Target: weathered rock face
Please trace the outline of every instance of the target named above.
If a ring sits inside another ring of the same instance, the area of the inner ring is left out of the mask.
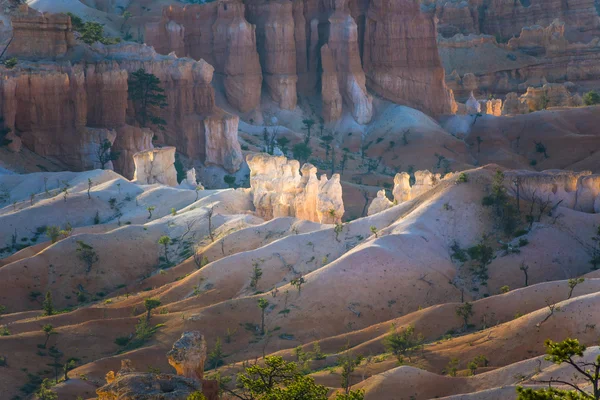
[[[15,147],[19,142],[39,155],[53,159],[70,169],[81,170],[100,167],[98,151],[99,146],[106,138],[122,156],[113,163],[118,172],[129,178],[133,176],[134,168],[132,155],[152,148],[152,137],[156,134],[160,142],[182,149],[189,158],[198,159],[212,165],[223,166],[228,172],[235,172],[242,163],[241,149],[237,139],[237,117],[226,113],[215,106],[212,83],[214,68],[203,60],[179,59],[173,56],[159,56],[151,47],[130,43],[108,46],[97,43],[92,49],[83,48],[84,62],[71,64],[70,62],[28,64],[26,68],[0,69],[0,109],[4,118],[3,126],[15,132]],[[167,123],[164,131],[139,127],[132,102],[128,102],[128,74],[142,68],[158,77],[167,97],[167,107],[158,112]],[[39,16],[26,17],[35,22]]]
[[[428,171],[416,171],[414,175],[415,183],[411,185],[410,180],[410,176],[407,172],[398,173],[394,179],[394,186],[393,191],[394,201],[397,205],[413,199],[428,191],[439,184],[442,178],[440,174],[434,174]],[[450,178],[453,174],[448,174],[445,178]]]
[[[581,96],[575,96],[571,95],[565,86],[560,84],[547,84],[539,88],[530,87],[525,94],[521,96],[521,100],[526,102],[530,111],[537,111],[545,109],[549,107],[578,106],[584,105],[582,104]]]
[[[172,350],[167,353],[169,364],[175,368],[177,375],[192,379],[202,380],[204,376],[204,366],[207,354],[207,345],[203,335],[196,331],[191,332],[184,332],[179,340],[174,343]]]
[[[436,35],[433,17],[420,12],[417,0],[404,0],[397,2],[386,0],[296,0],[292,1],[242,0],[247,7],[244,20],[244,6],[240,0],[228,0],[184,7],[169,6],[165,8],[160,22],[146,25],[146,41],[164,55],[172,51],[198,59],[203,58],[215,66],[217,73],[223,75],[228,102],[244,113],[255,108],[259,105],[261,81],[263,75],[268,94],[283,109],[293,109],[296,104],[296,93],[313,94],[320,79],[323,99],[323,118],[329,122],[341,118],[343,102],[359,123],[368,123],[372,116],[372,101],[367,92],[366,86],[391,100],[415,107],[431,114],[452,113],[452,96],[443,83],[444,74],[437,53]],[[168,26],[171,21],[183,27],[183,46],[180,41],[181,29]]]
[[[121,361],[121,369],[115,374],[112,370],[106,374],[107,384],[96,390],[99,400],[183,400],[188,398],[192,393],[199,392],[203,394],[207,400],[218,400],[219,386],[217,381],[202,380],[207,347],[203,335],[196,331],[183,333],[181,337],[173,346],[172,350],[167,353],[168,362],[177,370],[177,375],[169,374],[140,373],[136,371],[130,360],[125,359]]]
[[[123,360],[121,369],[117,374],[111,373],[107,374],[107,384],[95,391],[99,400],[176,400],[185,399],[193,393],[198,391],[202,392],[202,384],[200,381],[177,375],[165,374],[157,374],[136,372],[131,365],[130,360]]]
[[[502,108],[502,115],[506,115],[523,114],[527,113],[529,111],[529,107],[527,103],[520,98],[517,93],[511,92],[506,95]]]
[[[165,147],[163,148],[158,148],[137,153],[133,155],[135,170],[133,181],[140,184],[154,184],[158,183],[173,187],[177,186],[177,173],[174,166],[176,147]]]
[[[250,181],[251,189],[253,193],[253,200],[257,215],[267,220],[280,217],[293,216],[298,218],[326,224],[340,223],[345,211],[342,198],[342,191],[339,174],[334,174],[329,181],[324,174],[319,181],[316,175],[317,168],[309,164],[305,164],[300,172],[300,163],[295,160],[289,160],[282,156],[277,157],[264,154],[250,154],[246,160],[251,170]]]
[[[295,22],[293,9],[294,5],[288,0],[282,1],[255,0],[246,2],[248,21],[256,26],[256,36],[257,46],[267,91],[271,97],[281,108],[289,110],[295,109],[297,101],[296,87],[297,83],[296,36]],[[304,31],[299,31],[298,35],[305,35]]]
[[[432,16],[421,14],[418,0],[372,0],[367,14],[363,62],[367,78],[367,86],[380,95],[394,102],[415,108],[430,114],[450,114],[452,110],[452,95],[445,85],[444,80],[445,73],[442,67],[437,48],[435,23]]]
[[[373,114],[371,96],[367,93],[365,75],[362,68],[359,50],[358,33],[357,25],[347,9],[345,0],[335,0],[335,10],[329,19],[329,37],[326,45],[321,48],[321,56],[323,61],[323,76],[329,79],[337,78],[337,93],[335,93],[335,84],[324,79],[322,92],[328,95],[323,94],[325,108],[336,110],[335,106],[329,107],[337,104],[337,98],[341,97],[350,110],[355,120],[362,125],[370,122]],[[333,112],[331,115],[325,115],[327,121],[338,119]]]
[[[42,14],[24,5],[20,7],[20,13],[14,16],[11,21],[13,29],[13,39],[5,54],[6,57],[16,57],[20,59],[51,59],[60,58],[66,54],[69,48],[74,45],[74,39],[72,31],[70,18],[64,14]]]
[[[368,209],[367,215],[372,215],[386,210],[392,207],[395,204],[387,198],[385,190],[381,190],[377,192],[377,197],[373,200]]]
[[[541,172],[521,171],[509,171],[505,173],[507,188],[516,197],[516,185],[512,183],[518,181],[520,198],[530,202],[548,202],[549,208],[557,205],[589,213],[600,212],[598,205],[600,205],[600,176],[592,175],[590,171],[576,172],[557,170],[550,170]]]
[[[519,33],[522,27],[536,24],[547,26],[556,18],[565,22],[575,30],[590,30],[598,27],[598,14],[593,0],[531,0],[527,2],[508,0],[471,0],[463,1],[427,0],[426,2],[434,6],[436,16],[439,20],[438,29],[443,36],[450,37],[456,34],[485,33],[504,38],[508,38]]]

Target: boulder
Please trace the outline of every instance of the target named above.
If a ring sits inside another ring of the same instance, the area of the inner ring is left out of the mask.
[[[197,331],[183,333],[180,339],[175,342],[171,350],[167,354],[169,364],[175,368],[177,375],[196,380],[202,380],[204,376],[204,366],[207,355],[207,345],[204,336]]]

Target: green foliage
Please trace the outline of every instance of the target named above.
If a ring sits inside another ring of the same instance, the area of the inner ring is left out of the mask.
[[[595,104],[600,104],[600,94],[599,94],[595,91],[591,91],[586,93],[585,93],[583,97],[584,103],[586,106],[597,105]]]
[[[48,378],[44,379],[39,389],[36,393],[37,399],[40,400],[58,400],[58,394],[57,394],[51,390],[52,386],[53,386],[52,381],[51,382]]]
[[[465,329],[468,329],[469,325],[468,322],[471,316],[473,316],[474,312],[473,311],[473,307],[472,303],[466,302],[461,305],[457,307],[455,311],[457,316],[463,319]]]
[[[144,300],[144,306],[147,312],[146,316],[146,320],[149,321],[151,314],[152,310],[158,307],[162,304],[160,300],[152,298],[148,298]]]
[[[79,16],[77,16],[70,12],[65,13],[71,18],[71,21],[73,30],[78,31],[79,31],[83,28],[84,22]]]
[[[120,152],[112,150],[112,143],[108,139],[104,139],[99,145],[96,152],[97,160],[100,164],[102,169],[104,170],[107,164],[118,159],[120,155]]]
[[[55,310],[53,304],[52,295],[50,291],[49,291],[47,292],[46,293],[45,298],[42,304],[42,308],[44,312],[44,315],[49,316],[55,314]]]
[[[585,278],[581,277],[579,278],[573,279],[569,279],[568,282],[569,289],[568,299],[570,299],[576,286],[584,282],[585,280]]]
[[[482,200],[482,204],[485,206],[493,206],[495,210],[495,213],[505,234],[509,235],[513,233],[517,227],[517,212],[516,208],[511,202],[504,184],[505,177],[501,170],[497,170],[492,183],[491,194]]]
[[[104,34],[104,28],[102,24],[95,22],[85,22],[79,17],[71,13],[67,13],[71,18],[73,30],[80,33],[80,38],[85,44],[91,45],[97,42],[101,42],[102,44],[109,45],[118,43],[122,40],[116,37],[114,38],[106,37]]]
[[[347,393],[337,393],[336,396],[335,400],[364,400],[364,391],[362,390],[352,390],[354,391],[350,391]]]
[[[159,129],[164,130],[164,125],[166,125],[166,121],[156,115],[157,111],[167,106],[166,102],[167,98],[164,94],[164,90],[160,86],[160,79],[153,74],[147,72],[142,67],[131,74],[128,84],[129,99],[133,102],[136,113],[136,118],[141,127],[145,127],[150,123],[157,126]]]
[[[517,400],[589,400],[593,398],[589,397],[585,397],[581,394],[577,392],[571,391],[561,390],[553,388],[535,389],[529,388],[517,387],[517,393],[518,395]]]
[[[459,177],[457,178],[456,183],[467,183],[468,181],[468,176],[467,174],[463,172],[464,173],[460,173]]]
[[[316,384],[312,377],[303,375],[299,369],[296,363],[284,361],[282,357],[276,356],[269,356],[265,358],[263,366],[257,364],[247,367],[244,372],[238,375],[237,380],[237,389],[228,391],[240,399],[257,400],[292,400],[296,399],[309,400],[326,400],[327,396],[328,390],[325,386]]]
[[[4,65],[7,69],[11,69],[15,67],[18,63],[18,59],[16,57],[12,57],[4,61]]]
[[[200,391],[196,391],[189,395],[186,400],[207,400],[206,398]]]
[[[95,262],[99,261],[99,258],[93,247],[78,239],[77,243],[78,247],[76,251],[80,260],[84,262],[86,266],[86,273],[90,272],[92,267]]]
[[[253,269],[251,275],[250,287],[254,289],[257,289],[258,283],[260,280],[263,274],[262,270],[257,262],[253,263]]]
[[[501,293],[508,293],[510,290],[509,286],[507,285],[505,285],[500,288]]]
[[[293,146],[292,150],[293,156],[293,157],[301,162],[306,162],[311,155],[312,155],[312,150],[310,147],[307,143],[302,142]]]
[[[452,358],[454,359],[451,359],[447,366],[443,371],[443,373],[447,374],[447,375],[455,377],[457,375],[459,360],[456,358]]]
[[[222,347],[221,338],[217,338],[214,349],[208,354],[208,363],[211,368],[215,369],[222,365],[223,365],[223,360],[225,356]]]
[[[234,188],[236,183],[236,177],[231,175],[225,175],[223,179],[224,179],[224,181],[229,187],[230,188]]]
[[[56,242],[60,236],[60,228],[57,226],[47,226],[46,231],[46,236],[50,238],[51,239],[51,243],[56,243]]]
[[[414,326],[410,325],[405,329],[398,332],[397,333],[395,325],[392,325],[390,333],[383,341],[386,349],[396,356],[401,365],[404,361],[404,357],[407,356],[410,363],[411,359],[410,357],[414,352],[423,348],[424,336],[416,333]]]

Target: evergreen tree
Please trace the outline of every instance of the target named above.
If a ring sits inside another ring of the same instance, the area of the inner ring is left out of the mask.
[[[45,298],[42,305],[44,311],[44,315],[49,316],[54,314],[55,312],[53,304],[52,296],[50,291],[48,291],[45,296]]]
[[[162,131],[167,122],[155,114],[160,109],[164,108],[168,105],[166,102],[167,98],[164,94],[164,90],[160,86],[160,79],[153,74],[146,72],[143,67],[132,73],[128,83],[128,87],[129,97],[134,104],[137,120],[141,127],[145,127],[149,124],[155,125]]]

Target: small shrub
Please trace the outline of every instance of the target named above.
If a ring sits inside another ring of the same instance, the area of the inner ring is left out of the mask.
[[[468,176],[465,172],[461,173],[456,181],[456,183],[467,183],[468,181]]]

